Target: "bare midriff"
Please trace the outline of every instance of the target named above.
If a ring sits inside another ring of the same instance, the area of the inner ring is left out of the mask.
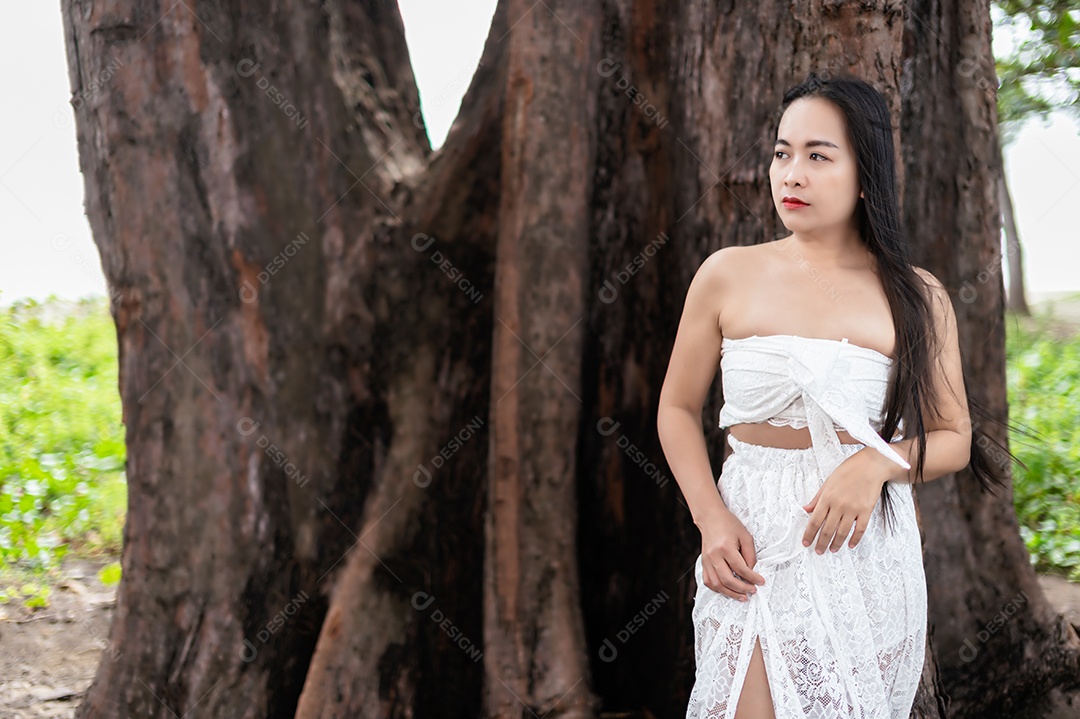
[[[812,442],[809,428],[805,427],[779,426],[770,424],[766,422],[732,424],[727,431],[736,439],[750,444],[789,449],[802,449],[812,447]],[[837,435],[841,444],[861,444],[846,431],[837,429]],[[725,458],[731,453],[730,445],[726,445]]]

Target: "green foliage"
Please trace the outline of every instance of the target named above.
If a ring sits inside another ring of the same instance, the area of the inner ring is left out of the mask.
[[[1016,434],[1010,435],[1010,450],[1028,468],[1013,466],[1014,501],[1022,536],[1037,568],[1063,574],[1073,581],[1080,581],[1080,428],[1080,340],[1077,336],[1059,337],[1050,316],[1037,317],[1034,328],[1010,330],[1007,344],[1007,377],[1010,420],[1036,435],[1036,439]]]
[[[1008,37],[1016,39],[1009,51],[996,58],[996,72],[999,80],[998,101],[998,114],[1003,133],[1003,144],[1007,144],[1019,125],[1029,117],[1040,116],[1045,120],[1055,109],[1069,109],[1080,116],[1080,10],[1074,0],[994,0],[995,33],[1006,33]]]
[[[19,598],[26,607],[41,607],[48,606],[48,599],[51,593],[51,586],[40,576],[24,576],[29,573],[23,571],[17,571],[7,575],[7,580],[0,585],[0,603],[6,603]]]
[[[115,328],[104,299],[85,300],[70,306],[53,299],[45,303],[21,302],[0,311],[0,568],[45,572],[53,568],[70,548],[87,555],[119,552],[126,508],[125,449],[117,376],[118,368]]]
[[[121,578],[121,566],[119,562],[112,562],[101,568],[98,574],[99,580],[105,585],[110,586],[118,583]]]

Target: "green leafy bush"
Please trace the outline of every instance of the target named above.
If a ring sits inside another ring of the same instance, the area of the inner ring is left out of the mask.
[[[22,301],[0,311],[0,559],[5,566],[17,565],[22,570],[47,570],[53,568],[69,548],[88,554],[116,554],[120,548],[126,506],[125,447],[117,380],[118,365],[115,329],[105,298],[68,303],[53,298],[46,302]]]
[[[1034,434],[1035,439],[1015,432],[1010,437],[1010,451],[1027,466],[1013,465],[1014,502],[1022,535],[1034,563],[1040,571],[1059,573],[1074,581],[1080,581],[1080,426],[1080,342],[1074,327],[1062,326],[1049,314],[1037,318],[1030,329],[1010,329],[1007,344],[1007,377],[1010,420]]]

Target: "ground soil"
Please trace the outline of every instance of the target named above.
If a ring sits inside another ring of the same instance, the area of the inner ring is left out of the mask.
[[[108,653],[108,631],[115,609],[116,586],[108,587],[97,579],[98,570],[114,559],[65,559],[61,566],[60,580],[53,584],[48,606],[28,608],[15,601],[0,605],[0,716],[5,719],[71,718],[91,682],[99,663]]]
[[[108,658],[113,650],[108,645],[108,631],[115,609],[115,586],[107,587],[97,579],[98,572],[109,560],[70,559],[63,561],[60,580],[55,584],[47,607],[28,608],[13,602],[0,606],[0,716],[4,719],[44,719],[71,718],[91,682],[100,661]],[[1071,583],[1058,576],[1040,576],[1040,582],[1049,600],[1074,625],[1080,628],[1080,583]],[[1076,697],[1061,697],[1037,719],[1064,719],[1080,716],[1080,704],[1073,708]]]

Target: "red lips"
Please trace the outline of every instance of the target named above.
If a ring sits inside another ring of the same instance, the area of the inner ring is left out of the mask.
[[[782,203],[786,205],[801,206],[806,206],[810,204],[803,201],[799,198],[792,196],[784,196],[782,199]]]

